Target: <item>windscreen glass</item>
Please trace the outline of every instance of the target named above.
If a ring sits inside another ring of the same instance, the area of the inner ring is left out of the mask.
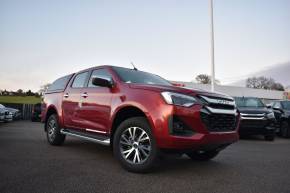
[[[113,67],[113,69],[117,74],[123,82],[128,83],[146,84],[161,85],[172,86],[172,84],[168,81],[156,75],[149,73],[136,70],[118,67]]]
[[[235,100],[237,106],[240,107],[265,107],[264,103],[259,99],[257,98],[248,98],[240,97],[236,97]]]

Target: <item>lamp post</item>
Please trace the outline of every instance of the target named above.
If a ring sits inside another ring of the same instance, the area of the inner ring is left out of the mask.
[[[209,5],[210,3],[209,7],[210,17],[210,40],[211,44],[210,49],[211,65],[211,91],[214,92],[215,88],[215,69],[214,46],[214,25],[213,16],[214,18],[213,13],[213,0],[209,0]]]

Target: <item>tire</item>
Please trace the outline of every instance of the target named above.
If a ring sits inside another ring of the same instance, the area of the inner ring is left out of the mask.
[[[187,153],[185,154],[193,160],[198,161],[208,161],[212,159],[218,155],[219,153],[219,151],[214,150],[210,151],[199,151]]]
[[[264,137],[266,141],[274,141],[275,137],[274,133],[273,135],[265,135]]]
[[[290,130],[289,125],[287,121],[283,121],[281,125],[280,131],[281,135],[281,137],[288,138],[290,137]]]
[[[159,151],[156,145],[156,141],[153,136],[151,130],[150,126],[147,121],[145,117],[133,117],[135,118],[130,118],[121,123],[114,134],[113,147],[114,156],[120,161],[122,167],[131,172],[140,173],[145,173],[151,170],[156,163],[157,159],[158,159]]]
[[[58,118],[56,114],[51,114],[47,120],[46,125],[46,132],[47,140],[49,144],[59,146],[57,145],[62,145],[65,140],[65,135],[61,134],[60,131],[61,128],[59,127]]]

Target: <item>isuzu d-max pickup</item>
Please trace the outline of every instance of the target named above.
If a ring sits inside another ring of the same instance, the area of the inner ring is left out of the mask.
[[[219,93],[212,93],[199,90],[194,90],[175,86],[166,80],[156,75],[138,70],[112,66],[98,66],[59,78],[50,87],[44,96],[42,107],[42,122],[44,122],[48,142],[52,145],[60,145],[64,142],[66,135],[80,138],[111,146],[114,154],[124,168],[132,172],[146,172],[154,166],[160,154],[164,152],[171,152],[188,155],[192,159],[202,161],[213,159],[222,149],[237,141],[239,137],[238,130],[240,116],[237,110],[233,98]]]

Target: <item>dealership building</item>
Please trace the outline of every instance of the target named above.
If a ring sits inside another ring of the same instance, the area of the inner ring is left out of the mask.
[[[273,100],[288,99],[290,99],[290,91],[276,91],[272,90],[256,89],[243,87],[231,86],[219,85],[215,85],[215,91],[217,92],[224,93],[233,97],[255,97],[259,98],[264,99],[266,103]],[[173,82],[181,85],[182,86],[190,88],[199,89],[209,91],[211,90],[211,85],[209,84],[200,84],[191,82],[187,82],[173,81]]]

